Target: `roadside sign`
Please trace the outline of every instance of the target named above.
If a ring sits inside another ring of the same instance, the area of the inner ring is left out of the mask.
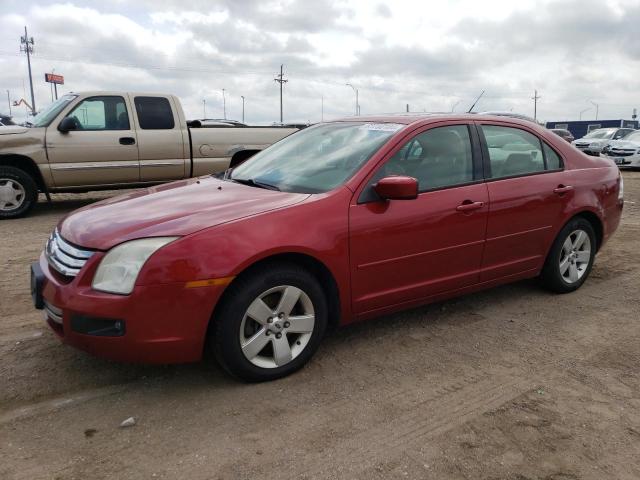
[[[45,73],[45,81],[49,83],[64,85],[64,77],[61,75],[59,75],[51,73]]]

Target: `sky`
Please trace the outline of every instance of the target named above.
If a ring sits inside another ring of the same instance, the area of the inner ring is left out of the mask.
[[[51,102],[50,85],[44,82],[44,73],[54,71],[65,76],[65,83],[58,91],[113,90],[172,93],[181,99],[187,118],[223,118],[223,88],[227,118],[241,120],[244,95],[246,123],[267,124],[279,121],[279,84],[273,80],[284,64],[284,122],[316,122],[355,114],[355,90],[357,88],[361,114],[403,112],[408,106],[411,112],[466,112],[484,89],[485,93],[474,111],[501,110],[534,115],[534,91],[539,94],[537,117],[542,120],[569,120],[602,118],[630,118],[635,107],[640,108],[640,0],[447,1],[303,0],[165,0],[35,1],[0,0],[0,112],[8,111],[7,89],[11,100],[30,99],[26,56],[20,53],[20,38],[26,25],[35,42],[32,66],[37,109]],[[24,118],[26,107],[13,108],[14,117]]]

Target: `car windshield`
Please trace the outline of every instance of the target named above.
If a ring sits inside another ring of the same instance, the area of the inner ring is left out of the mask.
[[[636,132],[630,134],[625,137],[624,138],[625,141],[633,141],[639,143],[640,143],[640,131],[636,131]]]
[[[77,97],[77,95],[72,95],[68,94],[63,96],[40,111],[28,124],[33,127],[47,127],[67,104]]]
[[[328,191],[342,184],[348,179],[396,132],[402,128],[402,124],[388,123],[336,122],[309,127],[286,138],[257,154],[247,161],[234,169],[229,177],[231,180],[258,186],[291,192],[308,193],[319,193]]]
[[[591,132],[587,134],[584,138],[595,139],[603,139],[612,137],[616,130],[617,129],[599,129]]]

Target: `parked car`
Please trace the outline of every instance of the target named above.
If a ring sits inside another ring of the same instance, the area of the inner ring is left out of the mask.
[[[11,116],[4,114],[0,113],[0,126],[7,126],[16,125],[13,121]]]
[[[562,294],[578,289],[588,277],[596,255],[618,226],[623,205],[623,185],[619,170],[605,158],[586,158],[552,132],[533,123],[505,117],[454,115],[358,117],[312,126],[269,147],[219,178],[208,176],[150,188],[90,205],[67,216],[55,228],[40,259],[31,266],[32,293],[36,308],[44,309],[47,322],[64,343],[113,360],[164,363],[198,361],[209,347],[227,372],[253,382],[286,376],[304,365],[318,348],[326,329],[526,278],[539,277],[548,289]]]
[[[613,140],[618,140],[635,131],[634,129],[626,128],[604,128],[594,130],[583,137],[572,142],[574,146],[589,155],[598,156],[606,145]]]
[[[602,153],[613,160],[620,169],[635,169],[640,168],[640,131],[634,131],[634,132],[624,137],[624,139],[612,141],[603,149]]]
[[[66,94],[43,110],[25,126],[6,127],[0,130],[0,186],[4,192],[0,198],[0,219],[17,217],[27,214],[37,201],[38,192],[77,192],[145,186],[212,173],[223,172],[228,168],[239,164],[257,152],[297,130],[293,128],[237,126],[212,122],[188,126],[179,99],[172,95],[117,92],[87,92]]]
[[[564,129],[551,129],[551,131],[565,140],[570,143],[574,141],[574,137],[572,133],[568,130]]]

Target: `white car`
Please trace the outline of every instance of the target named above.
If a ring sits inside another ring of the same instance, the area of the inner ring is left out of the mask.
[[[621,169],[628,168],[640,168],[640,130],[627,136],[622,140],[616,140],[612,141],[603,149],[602,154],[612,159]]]
[[[601,153],[602,149],[613,140],[619,140],[636,130],[629,128],[602,128],[591,131],[583,137],[572,142],[573,145],[587,154],[597,156]]]

